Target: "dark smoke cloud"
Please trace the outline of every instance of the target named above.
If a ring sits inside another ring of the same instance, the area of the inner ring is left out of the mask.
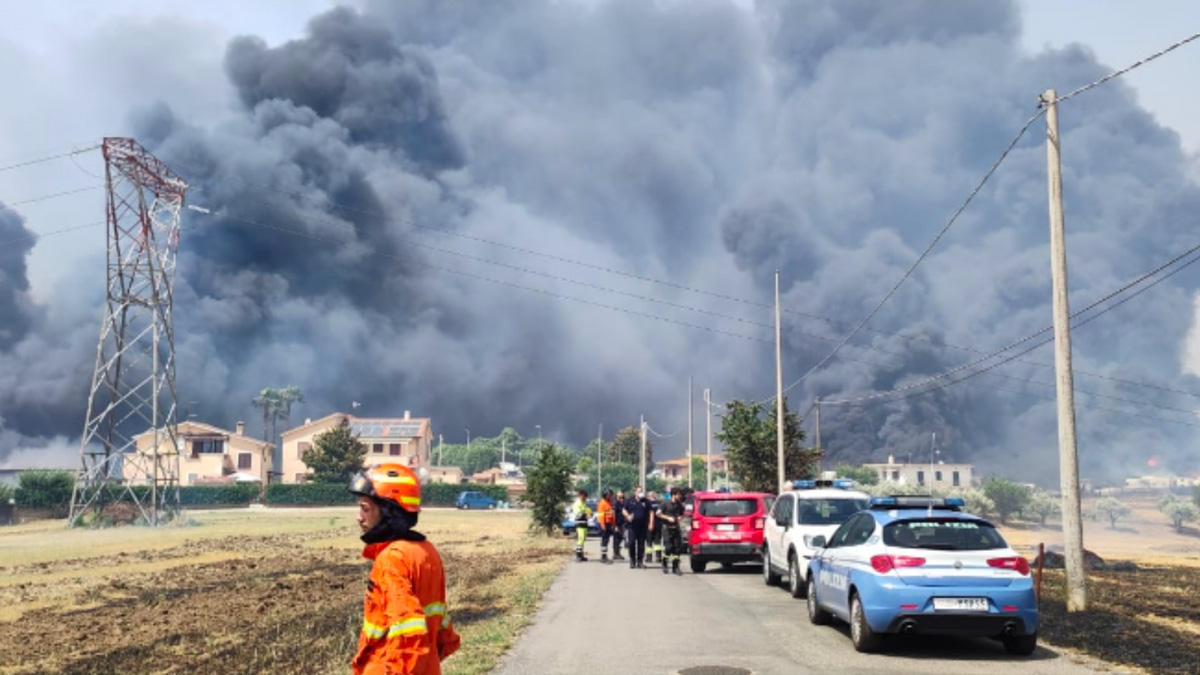
[[[26,257],[36,241],[36,237],[25,227],[23,218],[0,202],[0,349],[8,349],[25,337],[30,327],[32,308],[29,296],[30,285],[27,274]]]
[[[428,414],[449,440],[494,432],[505,423],[583,444],[602,420],[610,432],[646,413],[657,431],[672,432],[684,420],[686,377],[715,389],[715,398],[766,398],[774,386],[771,346],[589,307],[455,274],[463,272],[768,339],[771,331],[609,294],[432,251],[425,244],[767,323],[770,313],[480,243],[483,238],[767,302],[775,269],[782,270],[785,307],[828,320],[787,314],[786,374],[794,378],[817,362],[890,288],[1035,108],[1037,94],[1052,83],[1064,91],[1107,72],[1083,46],[1024,54],[1017,3],[761,1],[752,14],[721,0],[682,3],[416,0],[329,11],[313,19],[305,37],[273,47],[253,36],[232,40],[223,59],[236,107],[218,120],[146,100],[133,119],[139,137],[192,182],[191,202],[214,210],[212,217],[188,213],[176,291],[180,406],[218,424],[257,419],[248,399],[264,385],[298,384],[310,397],[296,415],[315,417],[362,400],[366,415]],[[790,395],[793,408],[905,386],[979,356],[958,347],[990,351],[1043,326],[1050,320],[1044,153],[1039,122],[943,243],[860,336]],[[1082,306],[1190,244],[1200,199],[1176,134],[1157,125],[1120,80],[1062,105],[1064,168],[1073,306]],[[925,461],[935,431],[944,457],[1051,485],[1057,470],[1053,379],[1048,367],[1016,363],[963,384],[910,398],[822,408],[823,441],[836,462],[895,457]],[[73,433],[81,416],[99,300],[58,294],[51,312],[0,349],[4,365],[0,415],[26,440]],[[1197,279],[1185,273],[1076,333],[1076,367],[1109,376],[1200,388],[1179,373]],[[1085,475],[1120,476],[1155,455],[1179,471],[1190,471],[1191,428],[1103,411],[1105,407],[1192,421],[1196,418],[1112,398],[1188,410],[1189,398],[1079,375],[1080,453]],[[682,435],[661,443],[664,456],[682,453]],[[424,225],[468,235],[472,240],[431,232]],[[1027,358],[1049,364],[1047,349]]]

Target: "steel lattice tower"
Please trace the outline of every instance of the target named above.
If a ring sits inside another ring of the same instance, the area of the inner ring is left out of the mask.
[[[172,309],[172,291],[186,183],[132,138],[105,138],[101,147],[106,165],[107,289],[105,314],[100,329],[97,354],[80,449],[80,459],[69,519],[74,526],[86,512],[99,513],[107,503],[125,500],[135,504],[147,524],[158,524],[173,517],[179,506],[179,460]]]

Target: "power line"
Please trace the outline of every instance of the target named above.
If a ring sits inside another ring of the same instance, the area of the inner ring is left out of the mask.
[[[822,404],[835,405],[849,405],[884,398],[892,398],[900,400],[909,396],[894,397],[895,394],[912,390],[945,378],[996,357],[1051,330],[1052,326],[1040,330],[1025,337],[990,355],[955,368],[945,372],[887,392],[881,392],[856,398],[827,401],[822,400]],[[1145,287],[1079,322],[1073,325],[1072,329],[1078,329],[1120,306],[1200,260],[1198,255]],[[971,373],[966,376],[912,395],[918,395],[935,391],[972,378],[990,371],[1053,341],[1053,338],[1049,338],[1003,360]],[[1071,319],[1076,318],[1149,278],[1183,257],[1177,256],[1167,263],[1125,285],[1084,308],[1071,314]],[[1200,244],[1189,250],[1189,253],[1200,250]]]
[[[1188,37],[1174,43],[1135,62],[1126,67],[1113,72],[1097,80],[1082,86],[1066,94],[1055,99],[1056,103],[1065,101],[1091,89],[1106,83],[1166,54],[1195,40],[1200,39],[1200,33],[1196,33]]]
[[[949,230],[957,221],[959,217],[971,203],[1028,130],[1044,113],[1044,109],[1040,109],[1027,120],[963,202],[923,251],[879,302],[838,344],[834,349],[798,379],[782,391],[786,393],[804,381],[836,355],[847,342],[862,329],[890,299],[900,287],[912,274]],[[774,400],[774,395],[764,401]]]
[[[571,301],[651,319],[743,339],[766,343],[770,343],[770,340],[702,325],[669,318],[563,294],[471,273],[450,267],[435,265],[425,265],[425,267],[439,270],[466,277]],[[334,239],[238,217],[222,216],[229,219],[260,227],[290,234],[329,244],[340,244],[345,243]],[[404,260],[398,256],[374,250],[373,254],[387,259]]]
[[[104,184],[87,186],[59,192],[13,202],[7,202],[8,207],[12,207],[45,201],[70,195],[102,189],[106,186]]]
[[[71,151],[20,162],[0,167],[0,172],[4,172],[42,163],[48,162],[54,160],[64,158],[98,149],[100,145],[93,145],[85,148],[72,150]]]
[[[773,305],[591,263],[475,236],[445,228],[422,224],[408,217],[393,217],[381,211],[366,209],[336,201],[322,195],[322,203],[346,211],[359,213],[419,229],[437,232],[497,247],[615,275],[764,309],[773,309]],[[480,258],[474,258],[482,262],[619,294],[739,321],[744,323],[748,321],[706,310],[702,310],[607,288]],[[875,333],[910,340],[919,340],[940,347],[982,354],[982,350],[937,341],[925,336],[913,336],[861,326],[854,330],[862,329]],[[1200,394],[1154,384],[1119,378],[1077,369],[1077,374],[1121,383],[1172,392],[1199,398]],[[849,325],[828,317],[792,309],[782,308],[785,313],[821,320],[835,327]],[[294,198],[295,193],[270,185],[246,181],[246,184]],[[414,245],[472,259],[470,255],[440,248],[406,239]],[[790,331],[798,334],[835,343],[837,339],[800,331]],[[954,216],[956,218],[982,186],[982,182]],[[267,206],[273,206],[269,202],[247,198],[242,200]],[[1003,155],[984,178],[984,183],[1002,160]],[[1051,364],[1027,362],[1043,368],[1052,368]],[[748,322],[763,327],[773,328],[772,325]],[[799,381],[786,388],[785,393],[795,387]],[[203,191],[202,187],[192,187],[192,191]],[[1018,137],[1004,153],[1010,152]],[[1022,132],[1038,117],[1034,116]],[[773,396],[761,402],[773,400]]]
[[[94,222],[47,232],[35,232],[6,240],[0,241],[0,246],[7,246],[11,244],[16,244],[24,242],[76,231],[106,225],[102,220]]]

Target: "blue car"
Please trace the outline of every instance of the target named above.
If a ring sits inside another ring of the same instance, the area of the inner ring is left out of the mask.
[[[479,491],[464,491],[459,493],[455,503],[457,508],[465,510],[477,508],[482,509],[495,509],[497,506],[497,500]]]
[[[998,638],[1010,654],[1029,655],[1036,649],[1039,614],[1029,562],[1010,547],[990,521],[961,511],[963,500],[897,496],[872,499],[869,508],[851,517],[827,539],[821,535],[812,540],[815,550],[807,569],[806,590],[809,621],[820,626],[835,617],[849,624],[852,644],[858,652],[880,651],[885,634],[950,634]]]
[[[587,504],[593,513],[592,517],[588,520],[588,536],[600,536],[600,528],[595,514],[595,509],[597,505],[597,500],[593,499],[588,499]],[[561,523],[564,536],[576,536],[576,523],[570,518],[568,513]]]

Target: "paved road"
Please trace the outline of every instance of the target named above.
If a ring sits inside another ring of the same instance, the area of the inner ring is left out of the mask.
[[[917,637],[898,642],[886,654],[859,654],[852,649],[845,625],[817,627],[809,623],[802,600],[793,600],[785,590],[763,585],[759,565],[738,566],[726,572],[718,567],[703,575],[663,576],[659,570],[629,570],[626,564],[601,565],[594,558],[586,563],[570,563],[550,589],[534,621],[497,668],[499,675],[553,675],[575,673],[669,674],[693,666],[725,666],[745,668],[759,674],[840,673],[889,674],[964,673],[1008,673],[1065,675],[1114,671],[1095,661],[1090,665],[1041,645],[1031,657],[1009,657],[998,642],[984,639]]]

